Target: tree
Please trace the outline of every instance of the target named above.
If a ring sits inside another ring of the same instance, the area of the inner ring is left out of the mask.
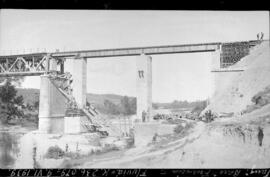
[[[120,114],[120,108],[116,105],[110,101],[106,99],[104,101],[105,112],[109,114],[114,114],[112,115]]]
[[[37,101],[35,101],[34,106],[34,107],[37,111],[39,108],[39,100]],[[89,104],[88,101],[87,103]]]
[[[137,102],[136,98],[131,98],[130,102],[131,110],[131,114],[136,114],[137,106]]]
[[[153,110],[154,109],[158,109],[159,107],[157,103],[152,103]]]
[[[197,113],[200,114],[207,106],[207,101],[197,101],[199,102],[195,102],[195,105],[191,112],[193,113]]]
[[[131,99],[130,99],[126,96],[124,96],[121,100],[121,106],[122,110],[121,108],[123,114],[126,115],[128,115],[135,114],[136,110],[136,100],[135,98]]]
[[[121,105],[122,111],[124,115],[128,115],[130,113],[130,109],[131,109],[129,104],[129,100],[127,96],[124,96],[121,100]]]
[[[23,115],[22,107],[23,105],[23,97],[21,96],[16,96],[17,92],[14,86],[12,85],[10,80],[8,80],[4,86],[0,87],[0,96],[1,110],[1,114],[0,118],[6,122],[16,117],[22,117]]]
[[[24,81],[24,77],[20,77],[16,76],[16,77],[0,78],[0,83],[1,83],[6,80],[16,85],[20,86],[23,81]]]
[[[14,86],[12,86],[10,81],[8,80],[4,86],[0,88],[0,97],[2,102],[5,103],[10,103],[15,97],[17,93],[17,92]]]

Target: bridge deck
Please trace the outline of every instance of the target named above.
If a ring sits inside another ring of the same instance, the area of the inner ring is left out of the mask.
[[[178,45],[162,46],[142,47],[126,48],[110,49],[92,50],[78,51],[64,52],[52,53],[52,57],[73,57],[75,56],[88,58],[109,57],[128,56],[132,56],[139,55],[143,53],[149,55],[163,54],[180,53],[204,52],[206,52],[215,51],[221,43],[207,43],[205,44],[196,44]]]
[[[250,46],[255,45],[261,41],[252,40],[254,41],[248,41],[228,42],[224,43],[218,42],[209,43],[191,44],[174,45],[158,46],[142,47],[122,48],[110,49],[88,50],[72,51],[64,52],[42,53],[38,53],[26,54],[16,55],[0,56],[0,60],[13,59],[19,57],[23,57],[31,59],[31,57],[43,56],[49,54],[53,57],[58,58],[80,57],[91,58],[106,57],[129,56],[139,55],[143,53],[146,54],[150,55],[163,54],[182,53],[203,52],[209,52],[214,51],[220,47],[220,45],[224,44],[243,43],[248,43]]]

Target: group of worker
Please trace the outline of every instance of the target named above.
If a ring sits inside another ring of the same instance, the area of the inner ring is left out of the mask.
[[[147,113],[144,109],[142,112],[142,122],[146,122],[146,118],[148,122],[150,119],[150,114],[148,109]]]
[[[205,112],[205,118],[206,122],[210,122],[214,120],[214,116],[211,110],[209,110]]]

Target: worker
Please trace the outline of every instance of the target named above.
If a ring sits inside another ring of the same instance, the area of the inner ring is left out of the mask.
[[[258,42],[259,40],[259,36],[260,34],[258,32],[257,37]]]
[[[155,143],[157,141],[158,135],[159,134],[155,133],[152,139],[152,142]]]
[[[258,136],[259,146],[262,146],[263,137],[264,137],[263,129],[259,126],[258,129]]]
[[[209,111],[209,120],[211,123],[212,119],[212,113],[210,109]]]
[[[261,32],[261,36],[260,40],[262,41],[264,36],[264,34],[265,33]]]
[[[143,110],[142,115],[142,122],[145,122],[146,117],[146,113],[145,110]]]
[[[209,120],[209,111],[208,109],[205,113],[205,119],[207,123]]]

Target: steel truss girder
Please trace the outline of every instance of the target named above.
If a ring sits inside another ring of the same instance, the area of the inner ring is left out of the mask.
[[[0,77],[20,76],[37,75],[42,75],[42,74],[51,72],[50,67],[50,61],[53,59],[57,60],[56,65],[63,65],[64,61],[52,57],[48,54],[43,54],[45,55],[28,57],[26,56],[16,56],[16,58],[7,58],[4,60],[0,60]]]

